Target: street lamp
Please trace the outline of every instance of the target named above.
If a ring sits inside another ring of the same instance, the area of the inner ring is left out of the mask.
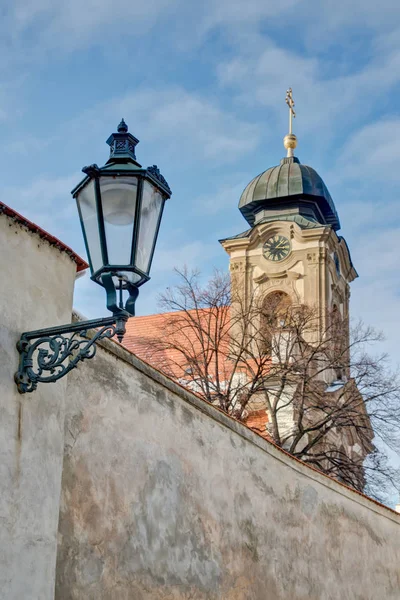
[[[116,335],[122,342],[127,319],[135,313],[135,303],[141,285],[150,279],[149,274],[165,202],[171,196],[171,190],[156,165],[143,169],[136,159],[135,148],[139,140],[128,132],[128,127],[122,118],[116,132],[108,138],[107,143],[110,147],[110,157],[102,168],[95,164],[83,168],[86,177],[71,191],[76,200],[91,272],[91,279],[105,288],[107,296],[107,307],[113,314],[109,317],[24,333],[16,346],[20,354],[19,369],[14,377],[20,393],[33,391],[39,382],[54,382],[66,374],[82,360],[93,357],[96,352],[96,341]],[[91,329],[97,330],[90,338],[86,332]],[[127,291],[128,298],[124,304],[124,295]]]

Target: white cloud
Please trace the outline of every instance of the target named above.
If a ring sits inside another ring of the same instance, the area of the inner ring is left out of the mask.
[[[389,194],[376,193],[376,190],[372,191],[367,182],[363,187],[361,184],[356,194],[352,193],[345,189],[341,188],[342,192],[338,199],[340,204],[340,215],[341,221],[348,231],[351,227],[351,231],[360,235],[365,235],[366,232],[382,228],[384,229],[391,224],[398,210],[398,199],[393,197]],[[335,174],[333,173],[327,179],[328,182],[335,181]],[[340,176],[336,176],[337,183]]]
[[[217,241],[209,243],[199,240],[195,240],[186,243],[178,239],[175,244],[168,243],[168,245],[158,244],[156,250],[152,268],[152,272],[158,275],[167,273],[171,274],[174,268],[181,268],[186,265],[189,268],[197,268],[203,264],[209,264],[210,260],[220,252],[220,249]]]
[[[7,52],[6,48],[2,50],[1,39],[0,41],[0,75],[1,79],[0,94],[0,122],[2,125],[2,131],[11,122],[15,123],[21,113],[20,107],[23,102],[22,98],[23,92],[22,92],[25,81],[25,76],[15,71],[11,72],[8,71],[9,64],[2,65],[2,57],[1,55]]]
[[[173,272],[174,268],[181,269],[186,266],[189,269],[200,269],[202,275],[205,279],[210,276],[217,258],[221,256],[221,248],[216,239],[210,242],[206,242],[199,239],[188,242],[177,239],[171,245],[171,236],[168,236],[168,242],[167,246],[161,239],[157,245],[151,272],[152,278],[143,291],[143,297],[139,296],[137,307],[138,314],[150,314],[160,311],[159,300],[159,295],[164,292],[167,286],[175,285],[178,281],[178,277]]]
[[[366,324],[374,326],[379,331],[383,332],[385,340],[381,347],[375,350],[388,353],[390,357],[393,368],[400,367],[400,359],[398,347],[400,334],[400,321],[398,317],[399,311],[399,299],[400,291],[393,281],[393,277],[381,277],[366,279],[366,274],[363,273],[359,280],[352,284],[351,304],[350,305],[351,315],[357,319],[361,318]]]
[[[382,102],[383,95],[390,93],[394,86],[400,83],[400,43],[393,47],[375,53],[368,63],[361,62],[347,74],[342,74],[340,69],[331,68],[325,57],[313,52],[312,56],[296,53],[278,45],[270,39],[259,37],[257,43],[246,48],[243,40],[234,57],[219,64],[217,68],[217,75],[219,83],[223,89],[229,89],[236,101],[245,108],[266,107],[269,111],[266,121],[268,127],[274,129],[279,124],[279,130],[285,132],[287,115],[284,105],[284,92],[289,86],[293,87],[297,113],[297,118],[294,124],[296,133],[300,135],[305,134],[318,146],[319,151],[327,151],[332,140],[339,132],[350,131],[369,117],[378,104]]]
[[[255,148],[258,142],[258,132],[256,127],[234,116],[203,95],[188,92],[180,87],[165,89],[143,89],[117,100],[111,100],[108,105],[108,110],[114,114],[129,114],[134,116],[146,140],[150,142],[158,142],[164,152],[176,154],[178,147],[181,160],[185,162],[193,162],[199,159],[223,164],[235,160]]]
[[[392,36],[400,15],[398,0],[382,0],[378,3],[368,0],[328,0],[279,0],[205,0],[199,2],[180,0],[148,0],[144,2],[125,0],[114,3],[104,0],[56,2],[52,0],[5,0],[0,28],[1,38],[5,52],[0,55],[0,62],[6,54],[8,63],[13,56],[25,64],[32,63],[55,49],[60,53],[78,51],[93,46],[105,48],[109,45],[110,50],[124,38],[141,39],[158,24],[164,27],[166,43],[184,50],[191,43],[196,45],[208,41],[210,31],[220,30],[230,36],[247,39],[248,46],[261,31],[272,30],[276,24],[284,37],[303,37],[304,46],[311,44],[319,51],[341,41],[341,35],[350,28],[363,29],[365,35],[383,35],[387,41]]]
[[[365,277],[371,278],[375,281],[379,280],[382,281],[387,279],[390,284],[398,285],[398,278],[393,275],[398,270],[399,258],[398,247],[400,236],[400,225],[393,227],[389,221],[389,228],[376,230],[371,227],[367,230],[370,234],[367,236],[365,229],[363,237],[359,236],[357,245],[353,251],[353,257],[356,261],[356,265],[359,272]],[[368,241],[366,247],[366,238],[368,237]]]
[[[349,196],[344,203],[341,218],[349,234],[346,238],[349,244],[353,261],[360,278],[351,284],[351,299],[350,308],[351,314],[355,319],[362,318],[366,324],[371,325],[382,331],[386,339],[380,350],[389,353],[393,366],[400,362],[398,343],[400,335],[400,321],[398,317],[399,310],[400,286],[398,276],[398,241],[400,237],[400,226],[397,222],[398,202],[392,201],[388,198],[366,194],[365,200],[353,202]]]
[[[247,181],[250,181],[251,175],[244,173],[235,173],[234,176],[231,176],[229,182],[225,177],[225,181],[215,189],[211,183],[210,187],[213,189],[206,194],[193,198],[193,210],[195,214],[210,215],[214,215],[222,211],[232,211],[237,210],[238,202]]]
[[[145,141],[147,145],[157,147],[155,155],[162,158],[168,156],[171,162],[184,166],[195,165],[198,161],[214,165],[221,165],[236,161],[255,149],[259,142],[259,132],[258,127],[223,109],[218,103],[199,93],[192,93],[179,86],[165,88],[139,88],[133,92],[103,101],[70,120],[53,126],[51,142],[56,144],[61,139],[65,149],[70,144],[72,153],[77,141],[82,138],[82,131],[85,131],[85,141],[98,139],[102,145],[105,133],[116,127],[122,115],[126,119],[130,131]],[[24,149],[24,140],[14,137],[11,150],[18,151]],[[40,139],[30,137],[28,141],[32,148],[40,144]]]
[[[339,178],[345,180],[356,180],[380,182],[390,183],[400,181],[399,156],[400,118],[394,117],[371,123],[362,128],[352,135],[341,150],[336,169]]]
[[[163,15],[173,9],[174,0],[149,0],[145,3],[128,0],[119,0],[118,4],[113,3],[106,0],[86,0],[82,2],[78,0],[70,0],[66,2],[55,2],[51,0],[13,0],[8,2],[7,18],[4,23],[8,28],[12,25],[15,37],[34,32],[34,36],[44,48],[55,47],[60,49],[77,50],[91,43],[101,40],[105,41],[111,32],[112,37],[130,32],[135,36],[139,37],[146,33],[151,26]]]
[[[61,60],[64,53],[78,51],[94,46],[109,55],[118,45],[131,49],[156,26],[161,25],[165,33],[155,38],[156,43],[187,50],[187,43],[182,43],[182,37],[195,44],[208,44],[209,31],[218,29],[226,33],[225,40],[234,49],[235,56],[221,65],[218,71],[221,83],[232,85],[233,93],[249,104],[254,103],[276,109],[281,105],[282,94],[289,84],[295,88],[302,119],[300,127],[320,127],[327,115],[345,117],[344,111],[358,104],[358,99],[362,97],[364,106],[379,95],[379,86],[388,88],[399,80],[400,62],[398,37],[394,32],[399,26],[400,6],[396,0],[382,0],[378,5],[370,0],[330,0],[310,0],[306,3],[296,0],[249,0],[244,3],[238,0],[205,0],[201,4],[182,0],[150,0],[146,3],[122,0],[117,5],[104,0],[57,2],[50,0],[7,0],[0,26],[0,67],[20,76],[57,55]],[[365,36],[371,35],[371,46],[378,57],[367,68],[349,76],[331,78],[326,53],[329,44],[336,43],[341,32],[346,27],[364,28]],[[275,25],[279,26],[279,35],[285,45],[285,38],[294,34],[305,46],[314,35],[319,40],[313,51],[321,60],[297,55],[270,42]],[[0,96],[0,118],[10,114],[2,105]],[[225,147],[224,143],[214,149],[215,153],[224,151]]]
[[[45,49],[50,47],[72,51],[127,34],[140,38],[159,22],[166,18],[171,18],[170,29],[172,33],[179,17],[185,19],[186,30],[180,33],[196,41],[213,28],[231,26],[242,27],[244,23],[254,24],[261,20],[279,15],[298,4],[301,0],[283,0],[279,2],[260,0],[248,0],[245,4],[239,0],[205,0],[201,3],[189,2],[182,0],[148,0],[144,2],[121,0],[116,4],[105,0],[87,0],[83,3],[78,0],[69,0],[69,2],[55,2],[51,0],[6,0],[6,17],[3,21],[5,30],[13,40],[35,31],[35,37]],[[180,40],[175,42],[179,46]]]
[[[298,12],[297,16],[301,22],[301,17],[306,18],[310,21],[310,26],[314,28],[315,21],[323,22],[325,36],[329,32],[348,26],[363,28],[366,34],[365,28],[371,28],[375,30],[390,29],[396,24],[396,19],[400,18],[400,8],[397,0],[380,0],[380,3],[375,0],[340,0],[312,0],[308,2],[307,10]]]
[[[75,202],[69,193],[82,178],[82,174],[76,174],[55,178],[42,176],[23,186],[4,187],[0,191],[0,200],[20,212],[26,217],[53,234],[59,236],[61,231],[66,227],[68,220],[71,216],[75,216],[76,210]]]
[[[203,20],[203,25],[204,31],[219,26],[237,26],[242,27],[246,24],[252,24],[259,23],[263,20],[281,15],[291,9],[295,9],[296,5],[300,5],[300,0],[282,0],[278,1],[254,0],[248,0],[244,2],[241,0],[210,0],[204,3]]]

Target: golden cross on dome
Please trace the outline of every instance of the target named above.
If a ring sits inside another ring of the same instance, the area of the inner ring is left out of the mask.
[[[289,88],[286,93],[286,104],[288,105],[289,109],[289,134],[292,134],[292,118],[296,118],[296,114],[294,110],[295,103],[293,99],[292,90],[292,88]]]

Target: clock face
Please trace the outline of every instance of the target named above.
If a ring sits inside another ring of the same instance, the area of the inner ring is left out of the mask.
[[[275,235],[267,240],[264,244],[263,249],[263,253],[265,258],[269,260],[276,261],[281,261],[289,255],[290,251],[290,244],[289,240],[285,237],[281,235]]]

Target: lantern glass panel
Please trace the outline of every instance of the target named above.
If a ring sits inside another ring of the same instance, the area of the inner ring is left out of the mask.
[[[131,260],[131,253],[133,234],[135,222],[135,216],[137,197],[137,186],[138,182],[137,177],[100,177],[100,186],[104,223],[108,255],[109,265],[129,265]]]
[[[136,266],[145,273],[148,273],[151,265],[152,252],[154,247],[159,221],[164,200],[162,195],[155,186],[152,185],[149,181],[145,180],[143,184],[143,192],[141,206],[141,211],[139,231],[136,254]]]
[[[87,250],[93,271],[93,272],[101,268],[103,263],[100,240],[95,193],[95,184],[93,179],[79,192],[77,199],[78,209],[80,214],[82,226],[87,244]]]

